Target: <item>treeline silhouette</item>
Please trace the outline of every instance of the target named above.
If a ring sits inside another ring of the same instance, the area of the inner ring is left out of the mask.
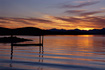
[[[0,27],[0,35],[83,35],[87,34],[100,35],[104,35],[105,33],[105,28],[101,29],[97,29],[89,30],[90,31],[76,29],[72,30],[56,29],[43,30],[38,28],[32,27],[28,27],[20,28],[12,29]]]

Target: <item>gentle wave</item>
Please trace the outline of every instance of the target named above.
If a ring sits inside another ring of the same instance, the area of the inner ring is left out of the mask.
[[[98,37],[91,37],[86,38],[82,37],[61,36],[59,37],[58,35],[57,37],[51,36],[45,37],[44,46],[44,52],[40,50],[38,46],[36,47],[32,46],[24,47],[26,46],[22,47],[21,46],[17,47],[14,46],[12,50],[10,44],[5,45],[1,44],[0,47],[0,70],[105,70],[105,48],[103,47],[104,45],[104,38],[102,38],[95,39]],[[98,39],[99,39],[100,39],[100,43],[98,45]],[[65,42],[64,43],[64,39],[69,40]],[[60,40],[57,38],[58,37],[60,38]],[[35,39],[32,37],[31,37],[31,38]],[[70,39],[71,37],[72,39],[72,40]],[[100,47],[97,46],[101,45],[100,46]],[[75,43],[76,40],[76,45]],[[30,38],[29,36],[28,38]],[[82,43],[83,41],[83,45]]]

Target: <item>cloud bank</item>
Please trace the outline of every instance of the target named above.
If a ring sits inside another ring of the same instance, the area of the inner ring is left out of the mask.
[[[67,17],[60,17],[52,16],[47,17],[50,19],[44,19],[46,18],[41,19],[37,18],[8,18],[0,17],[0,25],[3,26],[10,28],[25,27],[29,26],[33,27],[37,27],[45,29],[57,28],[58,29],[70,29],[81,28],[79,29],[86,28],[105,28],[105,17],[99,16],[81,16],[69,17],[65,16]]]
[[[98,3],[101,1],[94,1],[90,2],[81,3],[78,5],[66,4],[61,5],[60,8],[81,8],[86,6],[90,6]]]

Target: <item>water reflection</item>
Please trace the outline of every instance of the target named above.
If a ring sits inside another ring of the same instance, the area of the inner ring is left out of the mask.
[[[62,36],[51,36],[47,37],[47,39],[45,41],[46,46],[50,47],[48,46],[52,47],[57,48],[60,48],[65,49],[70,51],[70,49],[75,49],[79,51],[84,50],[82,51],[87,51],[85,50],[86,48],[88,52],[89,51],[91,51],[89,50],[94,51],[93,49],[95,49],[95,47],[103,47],[105,43],[105,37],[98,36],[92,35],[69,35],[65,36],[64,37]]]
[[[44,51],[40,51],[42,50],[40,48],[39,55],[39,62],[43,62],[43,57]]]
[[[13,55],[13,46],[11,42],[11,54],[10,58],[11,60],[10,67],[12,67],[12,63]]]
[[[10,59],[12,60],[13,56],[13,43],[11,43],[11,55]]]
[[[40,46],[39,53],[39,62],[42,63],[43,63],[43,56],[44,58],[43,53],[44,55],[43,47],[41,52],[41,48]],[[43,67],[41,66],[39,66],[37,70],[43,70]]]
[[[36,46],[39,47],[39,58],[38,62],[39,62],[43,63],[43,59],[44,55],[43,57],[44,51],[43,45],[41,46]],[[14,48],[15,47],[13,42],[11,42],[11,56],[10,57],[11,61],[9,66],[12,67],[13,67],[13,63],[12,62],[13,58]],[[43,69],[40,65],[37,70],[43,70]],[[21,47],[20,45],[19,47]]]
[[[82,56],[86,56],[87,58],[87,56],[91,57],[95,56],[94,57],[98,56],[97,57],[101,56],[97,54],[105,55],[105,36],[103,37],[104,36],[89,35],[84,36],[86,35],[77,35],[79,36],[73,35],[67,35],[65,36],[47,36],[45,40],[45,44],[46,48],[45,51],[51,52],[53,52],[49,54],[54,54],[69,55]],[[88,61],[92,61],[94,60],[89,59]],[[82,58],[84,59],[81,59],[81,60],[88,60],[86,59]],[[75,58],[79,60],[80,60],[80,59],[81,58]]]
[[[12,50],[7,52],[7,50],[3,49],[3,53],[0,53],[1,54],[5,55],[9,55],[11,54],[11,56],[8,56],[4,59],[10,59],[11,62],[7,63],[9,67],[15,68],[19,68],[19,67],[24,69],[43,70],[75,70],[101,70],[103,67],[103,70],[105,69],[105,55],[105,37],[101,36],[88,35],[84,36],[78,35],[79,36],[71,35],[73,36],[67,35],[69,36],[46,36],[44,40],[44,49],[42,46],[38,46],[38,48],[34,47],[26,46],[28,47],[24,46],[25,47],[21,46],[18,47],[14,46],[11,42],[11,48],[8,48]],[[34,39],[34,37],[30,37],[33,39]],[[24,41],[24,44],[27,44],[27,42],[25,43]],[[31,43],[35,43],[35,40],[34,42]],[[4,65],[5,67],[7,66],[5,65]],[[12,53],[8,53],[9,52],[10,52]],[[101,69],[96,69],[99,68]],[[94,69],[91,69],[92,68]]]

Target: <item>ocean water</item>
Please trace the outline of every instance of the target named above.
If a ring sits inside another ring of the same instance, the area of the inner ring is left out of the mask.
[[[50,36],[44,36],[43,52],[42,49],[41,51],[39,46],[13,46],[13,48],[11,48],[11,44],[7,43],[0,43],[0,70],[105,70],[105,36],[103,35],[54,35]],[[34,40],[35,41],[21,42],[21,44],[32,44],[40,42],[38,41],[39,37],[31,36],[18,36],[18,37],[30,39]]]

